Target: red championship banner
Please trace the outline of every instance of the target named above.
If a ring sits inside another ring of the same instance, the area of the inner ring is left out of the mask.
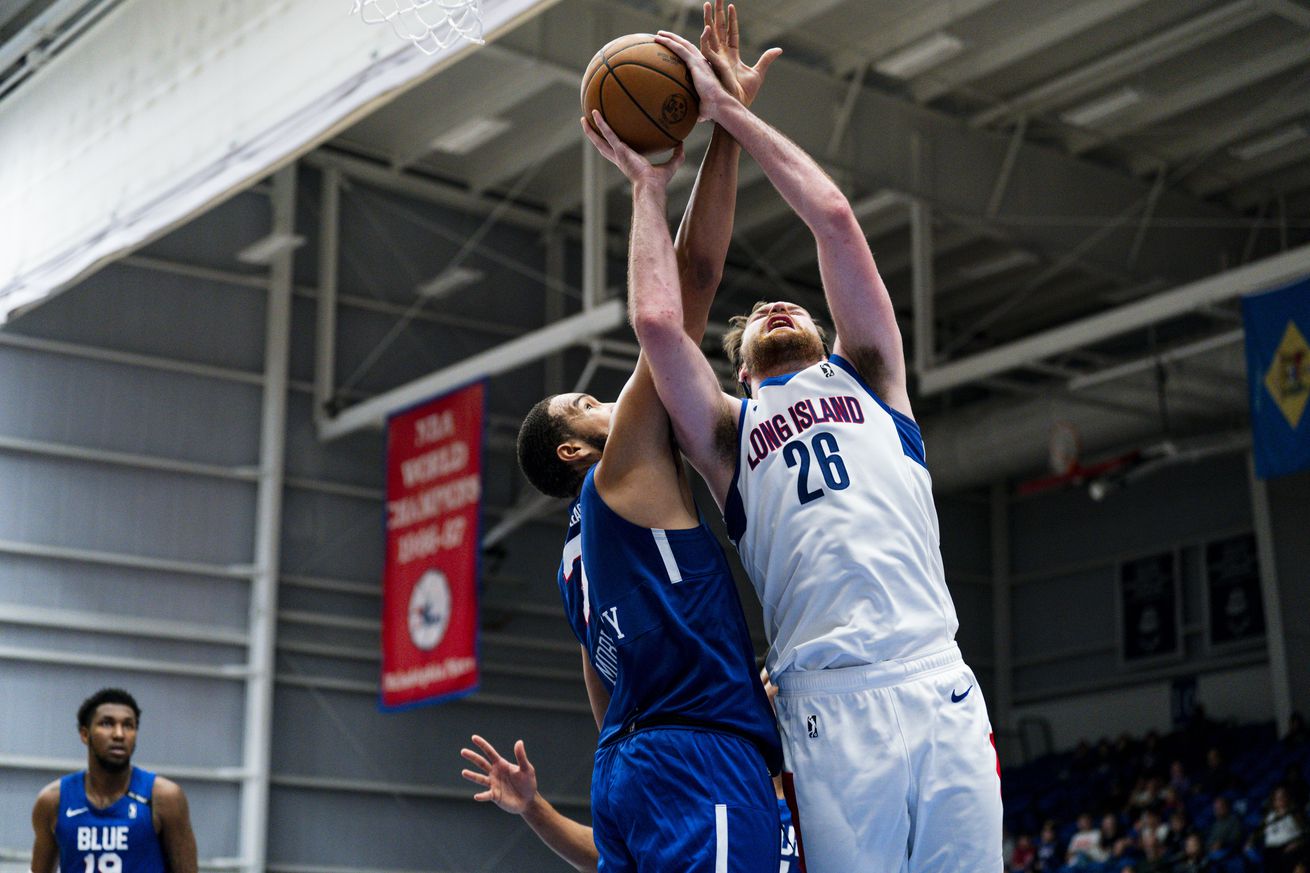
[[[405,708],[475,691],[479,682],[478,641],[478,611],[481,475],[485,383],[479,382],[391,417],[388,424],[387,469],[386,559],[383,592],[381,706],[385,709]]]

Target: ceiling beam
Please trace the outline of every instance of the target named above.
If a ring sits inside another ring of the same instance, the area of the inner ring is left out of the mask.
[[[432,140],[474,118],[493,118],[531,99],[554,84],[564,84],[572,88],[577,85],[577,73],[562,66],[526,56],[490,43],[467,60],[469,77],[478,80],[476,100],[441,99],[442,109],[424,118],[414,119],[400,126],[401,134],[391,145],[392,165],[398,169],[404,169],[432,151]],[[428,86],[434,92],[464,71],[457,67]]]
[[[1029,22],[1010,31],[1011,35],[999,41],[975,48],[966,46],[964,54],[957,59],[919,76],[911,84],[911,94],[917,102],[926,103],[963,85],[1018,62],[1144,4],[1148,0],[1081,0],[1067,6],[1053,6],[1060,11],[1040,21]]]
[[[1304,65],[1310,54],[1310,37],[1303,37],[1274,49],[1261,52],[1235,64],[1227,64],[1213,71],[1214,75],[1195,75],[1187,85],[1168,94],[1148,96],[1142,103],[1125,111],[1098,129],[1100,133],[1109,137],[1123,136],[1223,97],[1285,71]],[[1098,139],[1073,144],[1070,151],[1080,154],[1100,144],[1104,140]]]
[[[622,325],[626,315],[625,300],[612,299],[598,306],[529,333],[350,407],[320,425],[319,434],[322,440],[332,440],[366,428],[381,426],[390,414],[460,386],[472,380],[507,372],[560,350],[603,334]]]
[[[749,14],[753,17],[744,35],[749,46],[760,47],[770,45],[780,37],[795,29],[801,29],[803,25],[833,8],[842,4],[846,0],[808,0],[802,3],[788,0],[759,15],[757,21],[755,9],[751,9]]]
[[[976,127],[1013,120],[1030,113],[1042,112],[1186,52],[1267,15],[1253,0],[1236,0],[1190,19],[1047,81],[971,117],[970,124]]]
[[[1310,274],[1310,244],[1236,269],[1213,275],[1187,285],[1056,328],[962,359],[944,364],[920,375],[920,392],[934,394],[990,376],[999,374],[1071,349],[1092,344],[1244,294],[1272,287]]]
[[[984,11],[1000,0],[930,0],[930,2],[910,4],[911,12],[889,20],[874,15],[866,16],[868,27],[862,34],[851,33],[842,47],[833,54],[832,68],[839,77],[846,77],[872,60],[878,60],[895,50],[952,25],[971,15]]]
[[[1310,165],[1310,139],[1304,139],[1297,143],[1290,144],[1267,154],[1244,161],[1234,158],[1222,165],[1221,176],[1209,174],[1188,187],[1200,196],[1210,196],[1290,167]]]
[[[553,119],[537,121],[525,127],[517,127],[487,146],[469,174],[469,184],[474,191],[484,191],[502,186],[535,167],[545,166],[552,156],[568,149],[577,149],[581,135],[575,117],[565,121]]]
[[[1310,29],[1310,9],[1290,0],[1259,0],[1261,6],[1265,7],[1269,12],[1304,28]]]
[[[970,129],[959,120],[867,86],[857,93],[843,152],[825,163],[825,168],[869,191],[888,186],[928,202],[937,214],[980,223],[1006,236],[1008,242],[1054,259],[1079,249],[1079,267],[1123,275],[1135,282],[1163,275],[1176,284],[1207,274],[1221,264],[1226,251],[1233,262],[1245,241],[1245,232],[1231,226],[1240,216],[1176,190],[1166,191],[1159,199],[1150,243],[1131,270],[1126,270],[1134,235],[1131,217],[1123,230],[1106,234],[1095,246],[1084,246],[1091,229],[1120,221],[1120,216],[1145,207],[1151,185],[1117,171],[1030,143],[1020,145],[1002,209],[993,217],[985,213],[1010,138],[986,130]],[[814,106],[840,106],[850,90],[850,80],[783,57],[774,65],[754,107],[760,115],[811,154],[823,155],[831,132],[814,121]],[[594,52],[594,34],[566,24],[569,9],[560,7],[545,15],[552,38],[540,41],[531,33],[512,32],[499,42],[501,46],[571,69]],[[580,160],[565,153],[553,164],[550,178],[536,180],[526,195],[550,207],[553,216],[575,208],[580,188]],[[888,39],[911,38],[914,27],[939,26],[990,7],[988,0],[939,0],[897,21],[877,23]],[[662,21],[648,12],[618,3],[603,3],[610,32],[639,32],[660,26]],[[749,221],[751,210],[743,199],[738,210],[739,220]],[[915,133],[926,147],[917,159],[911,144]]]
[[[1232,197],[1235,207],[1244,210],[1254,209],[1273,196],[1295,194],[1310,188],[1310,165],[1302,165],[1259,180]],[[1276,226],[1278,222],[1277,213],[1268,218],[1269,223]]]
[[[1277,98],[1262,103],[1253,109],[1249,104],[1243,103],[1239,114],[1213,119],[1198,132],[1152,143],[1152,150],[1158,156],[1130,163],[1135,172],[1145,173],[1154,171],[1157,165],[1157,157],[1176,162],[1206,154],[1274,129],[1281,124],[1310,113],[1310,76],[1297,76],[1302,87],[1281,89]]]

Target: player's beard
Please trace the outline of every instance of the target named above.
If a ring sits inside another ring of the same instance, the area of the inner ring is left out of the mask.
[[[579,438],[588,445],[603,455],[604,450],[606,443],[608,434],[598,435],[581,435],[580,433]]]
[[[791,365],[797,370],[822,359],[824,354],[823,344],[815,332],[800,330],[782,330],[760,335],[751,346],[744,350],[744,362],[748,371],[754,374],[768,373],[772,374]]]
[[[95,755],[98,765],[105,771],[111,773],[119,773],[128,769],[131,765],[131,756],[127,756],[120,760],[111,759],[96,753]]]

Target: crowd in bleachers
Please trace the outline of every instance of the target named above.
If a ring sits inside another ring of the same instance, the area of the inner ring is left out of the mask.
[[[1300,715],[1293,715],[1288,732],[1280,739],[1271,724],[1235,726],[1212,722],[1201,707],[1185,727],[1170,734],[1081,743],[1071,752],[1048,755],[1019,768],[1005,768],[1002,781],[1006,810],[1006,865],[1014,873],[1310,873],[1310,782],[1310,733]]]

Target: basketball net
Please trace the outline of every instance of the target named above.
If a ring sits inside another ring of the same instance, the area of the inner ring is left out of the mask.
[[[354,0],[353,14],[359,14],[366,24],[388,23],[398,36],[411,42],[425,53],[431,55],[460,39],[479,44],[484,44],[481,13],[481,0]]]

